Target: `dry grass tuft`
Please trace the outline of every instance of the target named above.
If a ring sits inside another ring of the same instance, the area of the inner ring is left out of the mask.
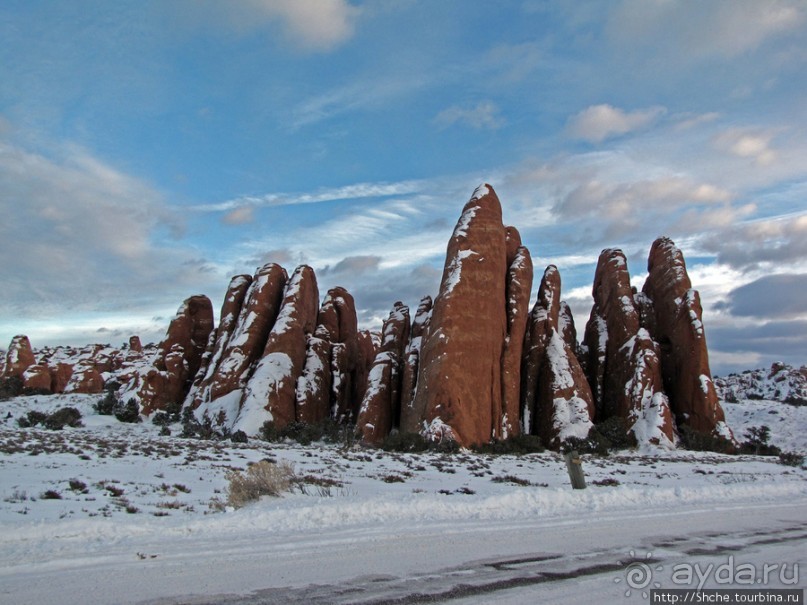
[[[227,473],[226,478],[229,482],[227,490],[227,503],[231,506],[238,508],[257,500],[263,495],[278,497],[285,491],[289,491],[295,478],[293,467],[290,463],[283,461],[276,463],[261,461],[249,466],[244,473],[233,471]]]

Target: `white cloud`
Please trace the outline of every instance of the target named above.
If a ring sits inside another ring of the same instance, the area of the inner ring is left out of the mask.
[[[669,55],[675,60],[712,56],[732,58],[754,51],[769,40],[792,32],[803,24],[807,15],[804,3],[799,0],[716,0],[695,4],[662,0],[624,0],[612,13],[608,22],[607,31],[612,41],[619,46],[628,47],[652,48],[654,52]]]
[[[771,148],[771,142],[774,137],[774,133],[770,131],[739,128],[731,128],[718,135],[714,139],[715,148],[741,158],[751,158],[761,166],[768,166],[778,158],[775,150]]]
[[[287,39],[301,49],[315,51],[329,51],[351,38],[355,30],[355,22],[361,10],[344,0],[242,0],[238,2],[225,2],[214,6],[226,11],[231,23],[242,29],[254,29],[269,21],[279,22]]]
[[[653,107],[646,109],[627,112],[606,103],[589,107],[569,119],[568,130],[573,137],[585,140],[594,143],[599,143],[609,138],[622,135],[645,128],[654,122],[667,111],[662,107]]]
[[[79,148],[67,147],[54,157],[48,157],[0,140],[0,210],[4,219],[0,225],[0,257],[7,260],[0,265],[0,281],[4,286],[0,315],[9,323],[18,318],[35,318],[85,310],[135,309],[144,304],[176,304],[187,296],[187,291],[211,280],[207,264],[182,265],[193,253],[178,246],[175,237],[182,226],[177,216],[167,209],[161,195],[146,183],[113,168]]]
[[[251,206],[241,206],[230,211],[221,218],[222,222],[229,225],[237,225],[251,223],[254,219],[254,208]]]
[[[680,177],[667,177],[658,179],[621,183],[609,183],[598,180],[591,180],[578,185],[555,207],[564,218],[571,219],[594,215],[604,221],[625,221],[638,214],[644,218],[650,213],[671,211],[682,206],[721,203],[729,202],[732,198],[730,191],[705,183],[696,183]]]
[[[464,123],[476,129],[480,129],[496,130],[500,128],[504,125],[505,121],[499,114],[499,108],[493,103],[489,101],[478,102],[475,106],[466,107],[455,105],[442,110],[434,119],[434,123],[441,128],[446,128],[457,123]]]

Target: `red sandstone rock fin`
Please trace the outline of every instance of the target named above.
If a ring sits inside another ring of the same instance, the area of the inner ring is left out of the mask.
[[[500,202],[490,185],[481,185],[465,206],[448,244],[445,265],[439,293],[434,302],[430,324],[422,345],[414,406],[425,410],[426,434],[439,425],[441,436],[450,433],[463,446],[488,442],[492,437],[494,411],[502,409],[501,367],[507,324],[505,305],[506,257],[505,229],[502,223]]]
[[[242,430],[249,435],[258,434],[263,424],[270,419],[279,429],[296,420],[296,394],[297,382],[303,371],[306,359],[307,337],[314,332],[319,309],[319,296],[315,274],[311,267],[303,265],[297,268],[287,283],[278,316],[269,335],[262,355],[249,378],[233,430]]]
[[[400,397],[404,346],[409,339],[410,325],[409,308],[397,301],[383,327],[381,348],[375,359],[369,374],[367,387],[358,416],[357,431],[364,443],[371,445],[379,445],[389,433],[400,421]]]
[[[655,333],[650,335],[660,344],[662,370],[665,390],[669,398],[672,411],[679,423],[686,424],[696,431],[720,435],[728,439],[733,439],[717,397],[711,375],[700,301],[697,291],[692,290],[683,255],[670,238],[660,237],[653,243],[648,260],[648,276],[642,291],[651,300],[655,315]]]

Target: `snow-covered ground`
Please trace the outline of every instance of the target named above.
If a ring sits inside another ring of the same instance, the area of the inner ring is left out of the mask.
[[[562,457],[552,452],[517,457],[470,454],[397,454],[328,445],[210,442],[162,436],[152,423],[125,424],[92,411],[98,396],[67,395],[46,397],[23,397],[0,403],[0,569],[0,603],[201,603],[242,602],[243,595],[263,590],[254,602],[391,602],[414,591],[440,595],[455,585],[478,584],[477,588],[444,595],[465,602],[519,602],[534,590],[553,595],[554,602],[574,602],[579,591],[624,598],[625,587],[617,582],[625,549],[661,553],[664,561],[687,555],[671,537],[702,550],[732,544],[750,557],[805,557],[807,532],[796,530],[807,523],[807,470],[781,465],[776,458],[665,451],[624,452],[605,457],[582,456],[589,489],[572,491]],[[220,502],[226,500],[227,473],[264,459],[289,462],[306,484],[280,498],[267,498],[242,508],[221,510]],[[740,439],[748,427],[765,424],[771,428],[771,442],[786,451],[806,451],[807,409],[773,402],[751,401],[724,405],[729,424]],[[16,419],[32,409],[48,412],[67,404],[81,409],[85,427],[58,431],[17,428]],[[513,583],[525,573],[551,580]],[[759,535],[785,537],[762,545]]]

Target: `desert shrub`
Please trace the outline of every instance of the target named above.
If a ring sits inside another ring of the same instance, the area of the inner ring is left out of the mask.
[[[598,486],[618,486],[621,484],[620,481],[615,478],[611,477],[607,477],[602,479],[593,481],[592,484]]]
[[[418,433],[396,432],[388,435],[384,440],[381,447],[384,451],[403,452],[422,452],[429,449],[429,442],[423,436]]]
[[[51,395],[52,391],[48,388],[38,387],[40,388],[24,387],[21,394],[25,396],[46,395]]]
[[[629,431],[623,418],[617,416],[613,416],[595,425],[593,430],[608,442],[608,449],[613,450],[617,450],[635,448],[638,444],[635,436],[632,431]]]
[[[192,409],[189,407],[182,411],[182,431],[181,436],[187,438],[195,438],[207,440],[216,439],[220,439],[227,436],[229,433],[225,431],[218,431],[214,428],[212,418],[205,412],[200,422],[193,413]]]
[[[94,406],[96,412],[100,415],[105,415],[109,416],[114,414],[119,402],[113,390],[108,390],[103,398],[98,401]]]
[[[44,422],[45,428],[52,430],[60,430],[66,426],[73,427],[79,427],[83,426],[81,419],[81,413],[75,407],[63,407],[48,415]]]
[[[429,446],[430,451],[447,454],[452,454],[459,453],[461,449],[459,443],[452,439],[444,439],[438,442],[430,441]]]
[[[18,376],[11,376],[0,380],[0,401],[21,395],[24,387],[22,378]]]
[[[27,412],[26,416],[18,418],[18,424],[21,428],[25,428],[34,427],[38,425],[43,424],[47,418],[46,414],[42,412],[32,410],[32,411]]]
[[[41,425],[50,430],[61,430],[64,426],[77,427],[83,426],[81,419],[81,413],[75,407],[63,407],[50,414],[46,414],[38,411],[29,411],[26,416],[18,419],[18,425],[22,428],[27,428]]]
[[[322,430],[320,425],[294,421],[290,423],[280,431],[282,437],[288,438],[303,445],[308,445],[314,441],[318,441],[322,439]]]
[[[248,443],[248,436],[243,430],[239,430],[231,434],[230,438],[231,442],[236,443]]]
[[[160,430],[159,435],[162,436],[171,436],[171,431],[169,427],[167,426],[163,426]]]
[[[85,494],[88,493],[88,488],[87,484],[82,481],[78,479],[69,479],[69,486],[72,491]]]
[[[260,431],[261,439],[272,442],[278,442],[287,439],[306,445],[318,441],[324,441],[328,443],[340,443],[347,446],[351,446],[355,438],[354,433],[355,429],[354,425],[346,423],[341,424],[331,419],[327,419],[317,423],[292,422],[280,429],[273,421],[268,421],[263,424]]]
[[[685,449],[696,451],[709,451],[719,453],[731,454],[736,451],[735,445],[729,440],[721,436],[697,431],[686,425],[679,427],[680,445]]]
[[[516,476],[512,475],[507,475],[503,476],[495,476],[490,480],[495,483],[510,483],[521,486],[531,486],[532,482],[526,479],[520,478]]]
[[[803,465],[806,457],[802,454],[795,452],[780,452],[779,457],[780,463],[788,466],[799,467]]]
[[[173,423],[174,421],[169,413],[165,411],[157,411],[152,417],[152,423],[156,426],[165,427]]]
[[[47,490],[40,495],[40,499],[45,500],[51,500],[62,499],[62,495],[58,491],[54,490]]]
[[[740,446],[741,453],[758,455],[775,456],[780,454],[779,448],[769,443],[770,435],[770,428],[764,424],[758,427],[749,427],[744,434],[745,440]]]
[[[118,402],[115,408],[114,415],[118,421],[126,423],[136,423],[141,422],[139,405],[134,398],[130,398],[126,403]]]
[[[264,422],[260,430],[260,436],[266,441],[273,442],[277,442],[282,440],[279,429],[276,426],[272,420]]]
[[[561,443],[560,451],[564,453],[574,451],[580,454],[592,454],[602,456],[608,456],[611,448],[611,442],[593,426],[585,438],[573,437],[569,437]]]
[[[518,435],[509,437],[503,440],[495,440],[489,443],[475,446],[472,449],[477,452],[486,454],[501,455],[507,454],[514,455],[521,455],[533,453],[541,453],[545,450],[539,436],[533,435]]]
[[[226,478],[229,483],[227,489],[227,503],[233,507],[238,508],[257,500],[262,496],[269,496],[278,497],[284,492],[289,490],[295,477],[292,465],[286,462],[274,463],[266,461],[260,461],[248,467],[245,472],[233,471],[227,473]]]

